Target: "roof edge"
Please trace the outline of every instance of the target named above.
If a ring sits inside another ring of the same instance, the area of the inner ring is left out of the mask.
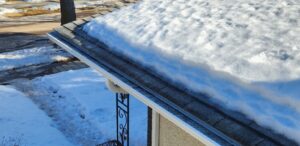
[[[193,120],[191,119],[187,119],[187,117],[179,112],[178,113],[178,109],[174,109],[174,108],[165,104],[157,99],[146,91],[142,92],[143,89],[139,88],[132,83],[126,82],[122,80],[118,77],[100,66],[89,58],[83,55],[83,53],[76,51],[74,47],[60,39],[52,32],[47,34],[50,40],[54,42],[82,61],[84,62],[94,69],[100,72],[103,76],[117,84],[129,93],[148,106],[174,123],[195,138],[202,142],[206,145],[240,145],[239,143],[227,137],[222,137],[217,138],[218,140],[214,138],[209,137],[202,132],[196,124],[200,124],[194,122],[192,125],[185,120]],[[211,127],[207,127],[207,125],[201,125],[200,127],[205,129],[213,133],[219,133],[218,131],[214,131]]]

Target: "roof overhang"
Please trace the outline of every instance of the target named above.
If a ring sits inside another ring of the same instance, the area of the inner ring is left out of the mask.
[[[92,17],[73,22],[60,27],[47,35],[54,42],[82,61],[125,90],[130,94],[169,120],[206,145],[262,145],[266,144],[275,145],[296,145],[294,142],[263,127],[259,126],[255,123],[239,113],[233,112],[229,110],[210,102],[204,94],[192,93],[180,89],[171,82],[166,81],[164,78],[142,67],[142,66],[126,57],[118,54],[104,44],[89,36],[82,30],[82,26],[92,18]]]
[[[217,141],[207,136],[207,131],[221,135],[219,138],[222,142],[222,144],[227,141],[232,141],[232,140],[210,127],[203,122],[201,126],[196,123],[192,124],[197,125],[196,127],[192,126],[192,125],[188,124],[187,117],[179,112],[178,113],[178,109],[175,109],[169,106],[158,99],[153,95],[144,90],[133,83],[117,75],[106,68],[99,64],[91,58],[84,54],[79,52],[75,47],[69,44],[53,33],[49,33],[48,36],[50,40],[54,42],[58,45],[63,48],[83,62],[100,73],[106,78],[112,81],[118,85],[123,89],[136,98],[142,102],[167,119],[171,121],[175,124],[200,141],[206,145],[221,145]],[[232,142],[228,145],[239,145],[238,143]],[[205,133],[202,132],[202,129],[205,129]]]

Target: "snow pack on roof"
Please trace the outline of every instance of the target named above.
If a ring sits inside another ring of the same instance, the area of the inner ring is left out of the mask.
[[[266,126],[295,140],[300,144],[300,14],[300,0],[260,0],[254,1],[234,0],[143,0],[136,4],[95,19],[85,25],[84,30],[90,35],[105,43],[112,49],[135,60],[143,65],[151,67],[157,72],[176,82],[183,83],[192,90],[208,93],[215,100],[232,109],[242,112],[262,126]]]

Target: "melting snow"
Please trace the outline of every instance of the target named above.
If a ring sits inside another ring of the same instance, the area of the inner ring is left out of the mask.
[[[7,13],[15,13],[19,12],[19,11],[13,8],[8,8],[0,7],[0,16],[1,16]],[[1,5],[1,0],[0,3]],[[4,3],[4,2],[3,1],[3,3]]]
[[[119,1],[117,0],[94,0],[90,1],[80,0],[75,0],[75,6],[77,9],[84,8],[92,7],[96,7],[100,5],[102,5],[106,3],[115,3]],[[60,9],[60,4],[57,2],[52,2],[53,1],[47,0],[24,0],[25,2],[32,3],[38,3],[47,2],[51,2],[53,3],[49,3],[46,5],[41,6],[43,7],[32,7],[34,8],[46,10],[52,11]],[[15,13],[22,12],[25,10],[14,8],[10,8],[0,7],[0,16],[2,16],[8,13]],[[4,0],[0,0],[0,4],[4,4],[7,2]]]
[[[208,1],[204,0],[143,0],[136,4],[97,18],[88,23],[84,28],[87,33],[110,46],[113,50],[128,56],[146,66],[154,68],[157,72],[169,78],[175,82],[181,83],[193,90],[208,93],[214,99],[232,109],[240,111],[261,125],[268,127],[295,140],[300,144],[300,41],[300,0],[287,0],[283,1],[273,0],[260,0],[251,2],[240,0],[227,0],[223,1],[215,0]]]
[[[10,52],[2,53],[0,53],[0,71],[11,69],[19,67],[37,64],[46,63],[50,63],[56,61],[61,61],[69,59],[72,56],[67,53],[52,46],[45,46],[43,47],[38,47]]]

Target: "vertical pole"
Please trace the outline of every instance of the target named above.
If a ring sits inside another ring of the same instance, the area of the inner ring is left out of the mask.
[[[151,145],[152,141],[152,110],[149,106],[147,109],[148,109],[147,124],[148,125],[147,128],[147,146],[151,146],[152,144]]]
[[[130,113],[129,109],[130,111],[129,107],[130,101],[129,94],[125,94],[127,99],[127,107],[128,115],[126,120],[128,124],[127,125],[127,145],[125,146],[129,146],[130,134],[129,135],[130,131],[130,122],[129,121],[130,117]]]
[[[60,0],[60,4],[61,18],[61,25],[71,22],[76,20],[76,14],[75,9],[74,0]]]
[[[117,142],[117,146],[119,146],[119,126],[118,128],[119,124],[118,111],[118,97],[119,99],[118,95],[120,94],[116,93],[116,134]]]

